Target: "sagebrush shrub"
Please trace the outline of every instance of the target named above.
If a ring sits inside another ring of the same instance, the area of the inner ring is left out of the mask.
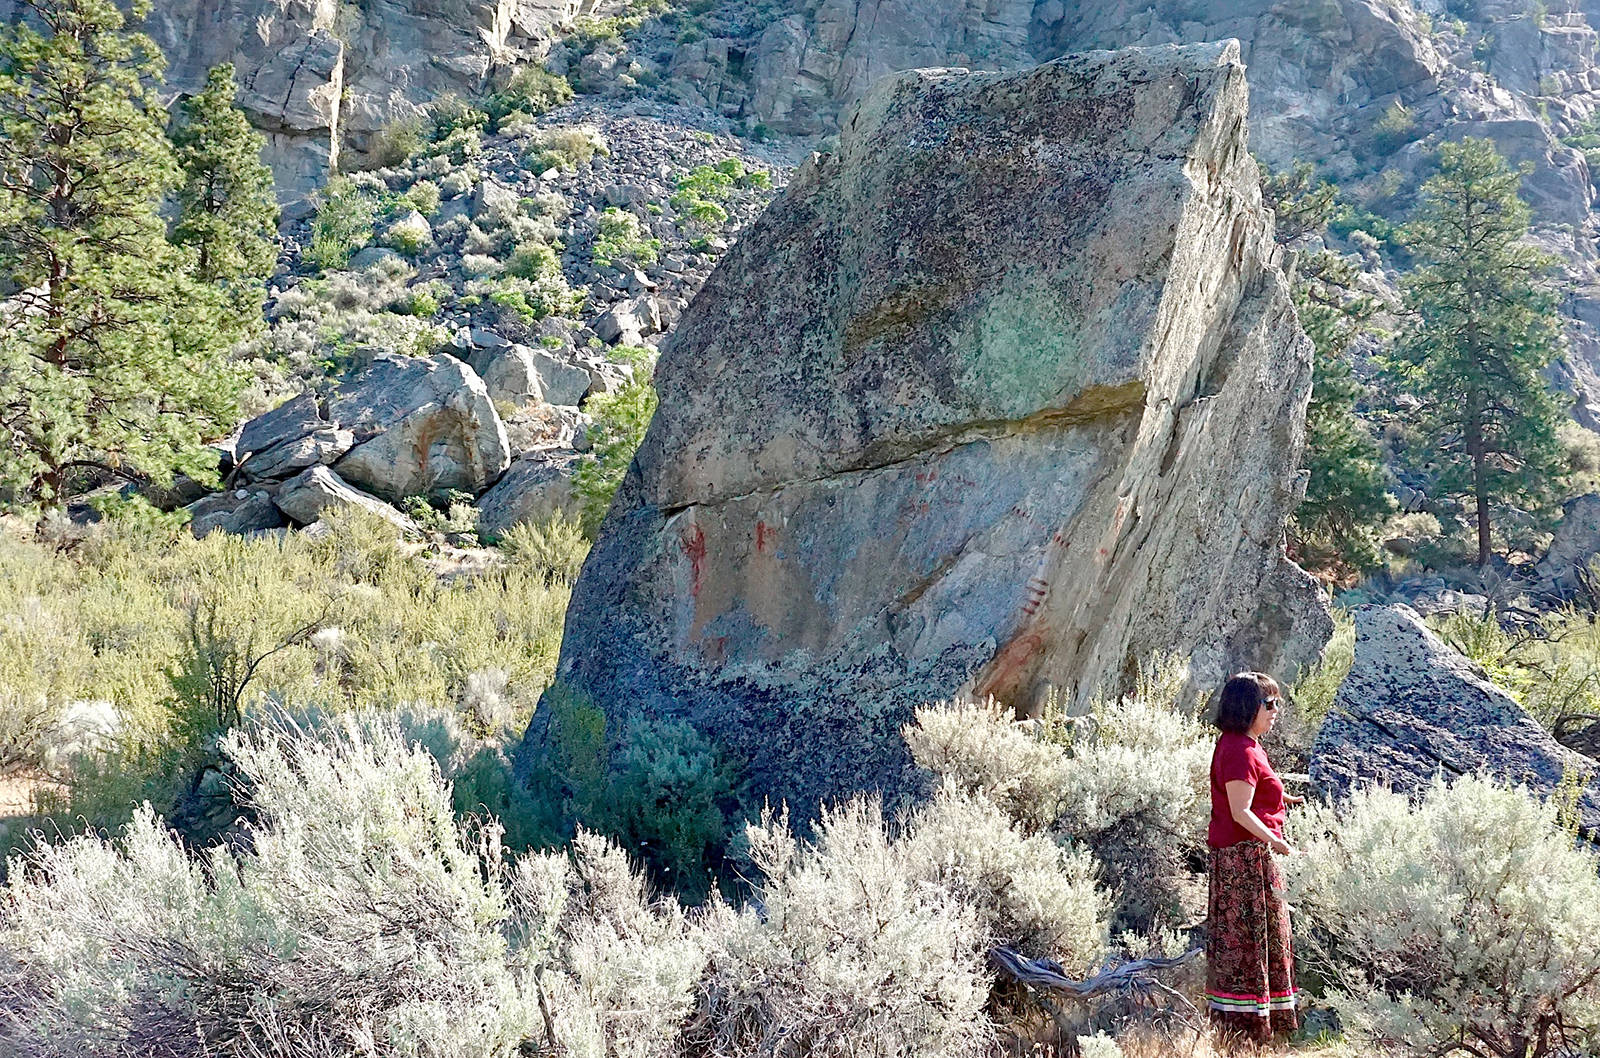
[[[1439,779],[1418,800],[1377,786],[1354,794],[1343,806],[1310,806],[1291,817],[1290,837],[1306,854],[1289,860],[1292,899],[1301,915],[1307,950],[1338,988],[1330,997],[1352,1037],[1433,1054],[1452,1050],[1511,1058],[1562,1053],[1591,1053],[1600,1040],[1600,862],[1559,826],[1557,808],[1520,789],[1469,775],[1449,784]]]
[[[238,1055],[509,1055],[533,1030],[537,1004],[521,988],[503,925],[509,917],[496,831],[459,826],[430,755],[403,743],[393,725],[348,720],[309,738],[283,725],[229,735],[225,747],[245,776],[256,821],[244,846],[220,846],[193,860],[148,808],[137,813],[119,844],[81,836],[56,845],[40,844],[10,864],[0,927],[0,992],[8,998],[0,1035],[13,1055],[43,1058],[83,1054]]]
[[[1109,897],[1097,883],[1094,859],[1086,850],[1065,848],[1045,834],[1026,833],[982,793],[967,793],[948,784],[930,803],[916,813],[903,841],[905,861],[915,877],[955,893],[978,913],[984,942],[1008,944],[1029,955],[1053,958],[1071,973],[1085,973],[1107,952]]]
[[[983,794],[1031,832],[1049,828],[1061,814],[1061,794],[1071,765],[1063,748],[1041,737],[1035,728],[1014,723],[1006,708],[993,703],[982,705],[960,703],[917,708],[914,721],[902,733],[917,764],[937,774],[961,790]]]
[[[1184,857],[1202,845],[1208,809],[1208,770],[1213,734],[1178,705],[1183,683],[1178,673],[1157,665],[1145,673],[1136,692],[1124,698],[1097,702],[1091,715],[1066,722],[1053,715],[1043,723],[1016,723],[1003,708],[965,703],[919,709],[904,735],[916,761],[962,790],[984,794],[1027,832],[1046,831],[1092,850],[1115,890],[1121,926],[1142,930],[1183,918],[1182,889],[1188,874]]]
[[[707,939],[709,963],[702,989],[702,1018],[691,1030],[700,1053],[719,1056],[768,1054],[814,1058],[918,1055],[927,1058],[959,1058],[983,1053],[994,1032],[981,1012],[990,990],[980,914],[949,889],[917,882],[919,869],[907,861],[908,846],[890,840],[877,803],[862,798],[823,812],[811,843],[797,841],[784,818],[767,814],[748,830],[750,854],[763,876],[755,904],[738,911],[721,904],[711,912]]]

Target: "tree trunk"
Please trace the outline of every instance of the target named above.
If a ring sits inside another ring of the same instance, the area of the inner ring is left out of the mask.
[[[1467,444],[1473,463],[1474,495],[1476,506],[1478,553],[1478,565],[1480,569],[1488,566],[1491,556],[1491,528],[1488,502],[1487,461],[1484,449],[1481,424],[1474,414],[1467,424]]]

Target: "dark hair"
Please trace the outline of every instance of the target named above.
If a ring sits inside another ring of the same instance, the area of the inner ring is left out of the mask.
[[[1279,684],[1269,675],[1253,671],[1236,674],[1227,680],[1219,694],[1214,723],[1221,731],[1246,734],[1254,722],[1263,703],[1268,699],[1280,695]]]

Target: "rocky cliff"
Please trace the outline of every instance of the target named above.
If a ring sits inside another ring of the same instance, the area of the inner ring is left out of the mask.
[[[899,731],[914,705],[958,695],[992,695],[1026,710],[1054,689],[1079,706],[1157,651],[1180,651],[1203,686],[1242,666],[1289,672],[1321,650],[1331,623],[1312,582],[1282,555],[1283,522],[1296,501],[1311,352],[1291,309],[1246,141],[1247,86],[1236,43],[1081,55],[1012,75],[922,71],[885,79],[850,112],[836,151],[812,160],[721,263],[668,342],[656,377],[662,403],[573,595],[558,678],[604,708],[618,733],[634,715],[686,717],[741,759],[760,793],[803,807],[860,787],[904,790],[908,763]],[[529,749],[540,753],[545,712],[536,716]]]
[[[447,95],[472,97],[490,87],[493,74],[543,57],[554,39],[578,17],[594,13],[605,0],[159,0],[142,28],[156,40],[167,60],[166,93],[173,96],[198,93],[211,66],[231,61],[240,87],[239,105],[269,138],[267,158],[285,195],[297,195],[320,184],[345,149],[360,154],[384,125],[418,115],[425,106]],[[14,0],[0,0],[0,19],[19,17]]]

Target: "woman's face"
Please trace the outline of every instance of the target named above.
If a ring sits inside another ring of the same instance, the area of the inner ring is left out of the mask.
[[[1248,732],[1253,737],[1259,737],[1269,732],[1276,722],[1281,706],[1281,700],[1277,695],[1265,697],[1258,709],[1256,717]]]

